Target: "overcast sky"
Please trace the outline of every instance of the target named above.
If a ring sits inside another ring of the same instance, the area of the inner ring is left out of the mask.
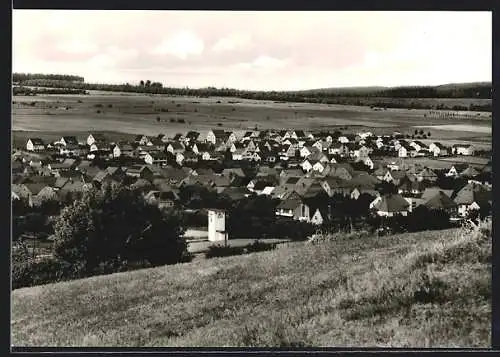
[[[177,11],[107,11],[13,10],[13,72],[76,74],[84,77],[87,83],[135,83],[142,79],[162,82],[166,86],[188,86],[194,88],[210,86],[246,89],[285,90],[351,86],[431,85],[457,82],[492,81],[492,17],[490,12],[239,12]]]

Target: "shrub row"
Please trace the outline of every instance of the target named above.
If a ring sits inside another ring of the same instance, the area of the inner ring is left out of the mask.
[[[276,244],[262,242],[256,239],[254,242],[245,246],[241,247],[237,247],[214,245],[210,246],[205,254],[206,259],[207,258],[221,257],[239,255],[256,252],[273,250],[276,248]]]

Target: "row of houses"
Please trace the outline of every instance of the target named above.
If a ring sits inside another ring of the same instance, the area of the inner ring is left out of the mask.
[[[234,133],[221,130],[211,130],[204,139],[200,133],[192,131],[169,138],[162,135],[153,138],[138,134],[132,142],[111,143],[102,135],[90,134],[82,144],[74,137],[64,137],[46,146],[43,142],[35,138],[29,139],[26,146],[27,151],[36,151],[39,156],[49,149],[60,155],[76,145],[84,151],[85,155],[69,157],[58,160],[44,160],[22,154],[12,162],[13,178],[12,199],[26,198],[33,206],[50,197],[62,197],[69,192],[78,192],[107,184],[124,184],[143,189],[145,199],[162,207],[170,207],[178,202],[179,189],[184,185],[201,185],[233,199],[240,199],[253,194],[269,196],[281,200],[276,215],[317,223],[323,220],[327,207],[310,207],[309,199],[322,195],[329,197],[340,195],[356,199],[365,193],[373,198],[370,205],[380,215],[406,214],[420,204],[446,200],[440,197],[444,191],[435,192],[438,175],[430,168],[406,165],[404,157],[384,163],[370,159],[370,155],[377,150],[386,149],[395,152],[407,147],[416,152],[426,151],[446,155],[443,145],[427,146],[418,141],[406,142],[394,135],[376,136],[364,131],[353,136],[327,132],[307,133],[300,131],[248,131],[239,140]],[[229,156],[233,162],[247,160],[259,162],[256,174],[249,178],[240,167],[227,167],[217,173],[207,168],[189,165],[201,161],[221,160]],[[465,178],[489,192],[489,187],[473,179],[482,172],[467,165],[451,165],[445,176]],[[457,203],[458,207],[456,213],[463,215],[470,209],[481,206],[484,202]],[[392,183],[398,191],[390,195],[379,193],[379,185],[383,182]],[[138,160],[134,164],[123,166],[114,164],[112,160],[127,155]],[[104,152],[109,164],[105,170],[101,169],[92,162]],[[168,160],[173,158],[180,167],[172,167]],[[428,192],[434,192],[434,196],[428,198]],[[280,165],[287,162],[286,169]]]

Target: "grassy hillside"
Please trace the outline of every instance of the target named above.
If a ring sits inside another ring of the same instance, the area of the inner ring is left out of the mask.
[[[454,230],[425,232],[376,238],[340,238],[334,242],[287,246],[274,251],[234,257],[195,261],[190,263],[97,277],[76,281],[16,290],[12,293],[12,343],[16,346],[362,346],[423,347],[486,347],[490,345],[491,310],[491,238],[487,235]]]

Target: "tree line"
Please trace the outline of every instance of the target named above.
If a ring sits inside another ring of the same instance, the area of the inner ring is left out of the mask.
[[[12,82],[23,82],[27,80],[48,80],[63,81],[67,81],[84,82],[84,77],[73,75],[51,74],[45,74],[23,73],[14,73],[12,77]]]
[[[195,89],[186,87],[182,88],[165,87],[159,82],[153,82],[149,80],[141,80],[137,86],[129,83],[119,84],[84,83],[83,78],[74,76],[82,80],[76,80],[69,76],[48,75],[42,76],[34,75],[14,74],[13,80],[25,86],[35,86],[107,91],[131,92],[180,96],[189,96],[208,97],[212,96],[233,97],[256,100],[267,100],[289,102],[304,102],[330,104],[361,105],[367,105],[396,108],[435,109],[436,105],[404,101],[396,102],[390,99],[443,98],[465,98],[488,99],[492,98],[491,84],[474,84],[458,86],[451,86],[401,87],[380,89],[362,90],[342,89],[299,91],[255,91],[210,87]]]

